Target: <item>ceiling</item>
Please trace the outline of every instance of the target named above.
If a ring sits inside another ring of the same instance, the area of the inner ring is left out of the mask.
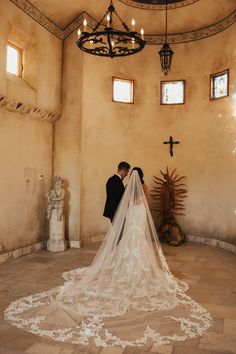
[[[168,0],[169,5],[168,18],[168,32],[172,33],[187,32],[211,25],[223,19],[236,10],[236,0]],[[54,0],[29,0],[30,3],[57,25],[63,29],[84,11],[97,20],[101,18],[105,12],[109,4],[110,0],[68,0],[64,1]],[[112,0],[115,6],[117,11],[124,21],[129,24],[132,18],[135,18],[137,26],[136,31],[143,27],[146,34],[160,34],[164,33],[165,27],[165,14],[163,10],[165,7],[165,0]],[[140,5],[149,6],[148,9],[136,7]]]
[[[161,4],[159,5],[164,4],[166,3],[166,0],[134,0],[134,2],[148,4]],[[173,3],[184,2],[181,0],[169,0],[168,3],[168,4]]]
[[[166,7],[167,4],[168,8],[173,8],[182,7],[193,3],[200,0],[119,0],[129,5],[134,7],[138,7],[144,9],[153,9],[157,10],[162,9]]]

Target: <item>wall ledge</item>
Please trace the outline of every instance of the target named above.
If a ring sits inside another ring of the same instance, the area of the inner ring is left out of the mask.
[[[46,249],[47,241],[48,240],[45,240],[31,245],[4,253],[0,254],[0,264],[3,263],[10,261],[22,256],[38,251],[42,249]],[[67,241],[69,249],[70,248],[75,248],[79,249],[81,246],[80,241],[76,241],[70,240],[68,241]]]
[[[203,237],[195,235],[189,235],[191,234],[187,235],[186,234],[187,241],[193,242],[200,243],[216,247],[219,247],[236,254],[236,246],[227,242],[216,239],[205,237]]]
[[[46,249],[47,240],[45,240],[28,246],[11,251],[1,254],[0,255],[0,264],[9,261],[13,260],[17,258],[34,252],[42,249]],[[186,235],[187,241],[192,242],[200,243],[216,247],[222,248],[235,254],[236,254],[236,246],[220,240],[204,237],[193,235]],[[98,235],[90,238],[87,241],[83,240],[83,246],[87,246],[96,242],[100,242],[104,239],[104,235]],[[77,249],[81,248],[81,242],[79,241],[67,240],[69,248],[75,248]]]
[[[77,249],[81,248],[81,244],[80,241],[68,240],[67,241],[68,247],[71,248],[77,248]]]
[[[17,258],[34,252],[44,248],[46,247],[46,241],[41,241],[28,246],[11,251],[1,254],[0,255],[0,264]]]
[[[18,113],[25,116],[28,116],[34,119],[46,122],[52,123],[56,121],[60,116],[60,114],[55,112],[51,112],[47,110],[38,107],[36,106],[14,100],[16,99],[10,98],[0,94],[0,108],[9,112]]]
[[[102,242],[104,239],[105,234],[98,234],[100,235],[95,235],[88,238],[82,239],[81,244],[82,242],[82,246],[88,246],[94,243],[98,242]]]
[[[194,235],[188,234],[190,235],[186,235],[187,241],[191,242],[200,243],[216,247],[222,248],[235,254],[236,254],[236,245],[231,244],[217,239],[206,237],[205,237]],[[100,234],[100,235],[93,236],[87,239],[83,239],[82,241],[82,245],[85,246],[89,246],[89,245],[94,243],[103,241],[105,235],[104,234]]]

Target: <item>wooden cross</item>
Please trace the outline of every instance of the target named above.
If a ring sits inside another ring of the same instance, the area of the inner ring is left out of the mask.
[[[170,144],[170,154],[172,158],[173,156],[173,146],[174,144],[178,144],[181,142],[177,141],[173,141],[173,139],[171,135],[169,141],[166,141],[162,143],[165,144]]]

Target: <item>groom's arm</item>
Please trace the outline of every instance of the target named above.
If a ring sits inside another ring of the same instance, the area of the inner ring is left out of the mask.
[[[118,196],[117,194],[118,190],[116,181],[112,180],[114,179],[109,179],[106,185],[106,189],[107,197],[111,200],[116,200]]]
[[[120,181],[115,180],[117,179],[112,178],[110,179],[109,179],[106,185],[107,198],[109,202],[110,206],[112,203],[112,207],[116,209],[122,197],[124,190],[123,183]]]

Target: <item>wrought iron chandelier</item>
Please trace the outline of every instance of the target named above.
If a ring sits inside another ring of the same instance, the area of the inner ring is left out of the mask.
[[[160,51],[159,52],[161,64],[161,70],[166,76],[171,68],[172,59],[174,54],[173,50],[171,49],[169,44],[167,40],[167,0],[166,1],[166,6],[165,10],[166,18],[166,23],[165,38],[165,42]]]
[[[93,31],[88,32],[88,24],[86,19],[84,19],[83,24],[83,30],[79,29],[77,33],[78,33],[78,38],[76,42],[77,46],[82,50],[87,53],[94,55],[113,58],[126,56],[138,53],[143,49],[145,45],[144,36],[144,31],[142,28],[139,35],[135,30],[135,21],[133,18],[131,24],[131,32],[128,26],[121,18],[115,9],[112,0],[106,12],[99,22],[94,26],[96,27],[90,29]],[[121,30],[113,28],[113,21],[116,16],[123,29]],[[106,25],[104,28],[103,22],[106,17]]]

